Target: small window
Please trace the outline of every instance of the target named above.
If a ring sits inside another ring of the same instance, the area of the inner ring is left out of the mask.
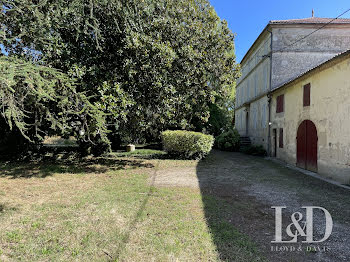
[[[303,95],[303,105],[304,107],[309,106],[310,106],[310,98],[311,84],[309,83],[305,85],[304,84]]]
[[[279,137],[279,148],[283,148],[284,144],[283,146],[283,128],[280,128]]]
[[[277,100],[276,113],[279,113],[284,112],[284,95],[281,95],[277,97]]]

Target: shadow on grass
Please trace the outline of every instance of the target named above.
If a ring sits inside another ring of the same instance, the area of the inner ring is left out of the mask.
[[[144,212],[147,204],[154,191],[154,185],[157,173],[157,171],[158,167],[156,167],[152,176],[150,185],[147,193],[131,222],[128,225],[126,230],[122,237],[121,241],[115,253],[115,257],[112,256],[104,251],[105,254],[113,260],[111,261],[119,261],[120,258],[125,249],[127,244],[129,243],[130,237],[133,232],[135,229],[136,224],[138,223]]]
[[[9,206],[5,204],[0,204],[0,215],[4,214],[5,212],[12,211],[17,211],[17,208]]]
[[[146,149],[137,149],[136,151],[130,152],[118,151],[120,152],[114,152],[110,154],[111,156],[122,157],[126,157],[135,159],[150,160],[157,160],[170,159],[174,159],[166,153],[166,152],[158,150]]]
[[[235,227],[241,223],[246,224],[252,222],[246,217],[250,215],[257,216],[261,214],[256,214],[255,207],[250,205],[249,199],[241,196],[241,187],[234,182],[229,174],[230,165],[221,159],[220,154],[214,150],[206,159],[202,160],[198,163],[196,172],[200,188],[201,195],[204,208],[204,212],[208,227],[220,258],[223,261],[265,261],[256,245],[249,236],[241,232],[241,227]],[[242,222],[238,220],[242,218]]]
[[[0,177],[8,177],[12,179],[21,178],[33,178],[31,177],[43,178],[59,173],[85,174],[88,173],[105,173],[111,171],[142,168],[154,168],[153,164],[144,162],[144,161],[136,159],[120,159],[122,158],[108,156],[104,157],[82,158],[70,153],[64,154],[56,154],[42,157],[40,160],[34,161],[21,161],[13,162],[15,161],[0,162]]]

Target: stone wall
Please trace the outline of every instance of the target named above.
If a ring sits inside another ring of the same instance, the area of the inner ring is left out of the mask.
[[[278,90],[273,94],[271,107],[272,123],[271,130],[276,129],[283,128],[284,132],[284,148],[277,147],[277,157],[291,164],[296,164],[297,145],[296,140],[298,127],[303,120],[310,120],[316,125],[318,138],[318,173],[322,175],[339,181],[346,184],[350,183],[350,80],[350,56],[347,59],[319,72],[315,73],[310,76],[280,90]],[[311,83],[311,104],[307,107],[303,107],[303,85]],[[285,105],[283,113],[276,113],[276,97],[284,93]]]
[[[310,69],[330,59],[336,55],[349,49],[350,49],[350,26],[348,25],[331,26],[329,25],[322,29],[314,33],[302,40],[292,45],[291,44],[311,33],[323,25],[296,25],[292,26],[278,26],[272,29],[273,35],[273,40],[272,47],[273,51],[272,60],[272,90],[287,82]]]

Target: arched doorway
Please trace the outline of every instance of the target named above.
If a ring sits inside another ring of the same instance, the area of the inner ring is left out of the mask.
[[[317,154],[318,144],[317,146],[318,141],[317,130],[315,125],[312,121],[308,120],[304,120],[300,125],[298,129],[297,136],[297,166],[301,168],[309,170],[317,173],[317,158],[318,160]]]

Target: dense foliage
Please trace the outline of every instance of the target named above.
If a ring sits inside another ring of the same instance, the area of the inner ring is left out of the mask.
[[[175,131],[166,131],[162,132],[162,137],[163,149],[171,155],[182,158],[189,159],[200,159],[207,155],[211,150],[214,142],[214,138],[210,135],[206,135],[198,132],[185,131],[181,130]]]
[[[240,146],[240,136],[237,130],[235,129],[233,129],[223,133],[217,137],[216,137],[215,141],[215,145],[221,150],[228,151],[238,151]]]
[[[117,141],[134,142],[157,139],[161,131],[168,129],[193,129],[197,126],[205,126],[210,116],[210,106],[232,93],[238,69],[235,62],[234,45],[234,34],[227,28],[227,23],[219,18],[207,0],[83,0],[2,0],[0,7],[0,39],[9,55],[59,70],[75,80],[77,84],[77,93],[83,92],[88,101],[96,110],[91,118],[103,120],[94,114],[106,113],[106,126],[113,131],[112,139]],[[95,121],[87,120],[87,125],[97,125]],[[101,128],[93,127],[94,132],[101,132]],[[99,134],[95,140],[101,140]],[[214,129],[218,129],[219,122]]]
[[[268,154],[262,145],[250,145],[252,146],[245,147],[241,149],[241,153],[242,152],[246,154],[257,156],[265,156]]]
[[[1,141],[4,145],[9,144],[3,149],[19,151],[21,146],[25,147],[29,145],[26,141],[31,142],[37,145],[43,140],[44,136],[57,135],[67,136],[79,132],[82,128],[86,134],[86,139],[98,135],[104,137],[106,132],[103,122],[103,115],[97,113],[96,109],[88,100],[83,93],[77,93],[73,80],[68,78],[66,75],[54,69],[37,65],[17,59],[2,56],[0,59],[0,89],[1,125],[0,129]],[[86,123],[89,119],[89,125]]]
[[[210,116],[207,123],[204,124],[204,129],[209,133],[215,136],[217,136],[234,128],[234,111],[233,106],[228,108],[227,104],[223,104],[219,102],[217,102],[217,103],[209,105],[209,108]],[[230,98],[233,102],[234,101],[234,97]]]

